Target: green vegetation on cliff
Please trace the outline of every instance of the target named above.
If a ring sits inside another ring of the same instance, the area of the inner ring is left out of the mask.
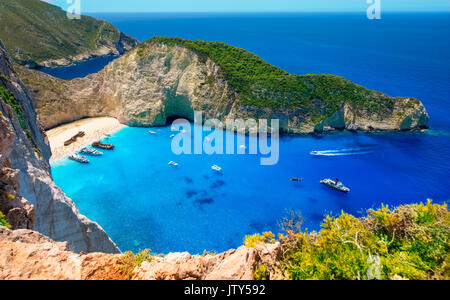
[[[23,109],[17,101],[12,93],[3,85],[3,81],[10,80],[5,76],[0,76],[0,99],[3,98],[5,102],[11,106],[15,113],[20,125],[28,139],[32,145],[35,152],[41,157],[41,152],[39,148],[33,139],[26,120],[23,115]]]
[[[450,279],[450,214],[446,204],[441,205],[435,204],[430,200],[425,204],[404,205],[390,210],[386,205],[377,210],[369,210],[367,216],[363,218],[357,218],[344,212],[338,217],[326,217],[319,232],[304,232],[299,229],[299,222],[287,219],[281,224],[286,234],[280,234],[278,240],[281,244],[284,255],[282,264],[291,279],[319,279],[323,280],[336,279]],[[256,238],[264,243],[271,242],[266,239],[270,234],[246,237],[245,244],[254,243]],[[258,277],[261,278],[262,269],[258,269]]]
[[[277,67],[270,65],[257,56],[245,50],[222,43],[217,42],[195,41],[186,40],[179,38],[157,37],[149,40],[147,44],[157,43],[172,46],[182,46],[194,52],[205,62],[209,57],[221,68],[225,78],[236,91],[240,93],[242,104],[246,105],[284,109],[291,108],[300,108],[310,113],[313,119],[317,121],[331,115],[340,108],[345,101],[356,107],[366,109],[370,112],[392,110],[396,99],[375,91],[370,90],[355,84],[339,76],[333,75],[300,75],[290,74]],[[139,49],[139,56],[143,55],[143,45]]]
[[[0,211],[0,226],[4,226],[8,228],[11,228],[11,225],[7,222],[4,214]]]
[[[58,7],[39,0],[1,0],[0,5],[0,40],[2,40],[11,56],[18,62],[22,64],[39,64],[45,61],[52,60],[64,59],[88,52],[94,51],[101,46],[106,45],[114,46],[121,39],[121,34],[112,24],[83,15],[80,20],[70,20],[62,9]]]

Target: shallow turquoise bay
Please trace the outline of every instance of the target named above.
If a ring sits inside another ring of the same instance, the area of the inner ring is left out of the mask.
[[[260,156],[246,155],[175,155],[171,152],[170,127],[154,129],[159,134],[151,135],[146,128],[124,128],[107,141],[116,145],[117,149],[98,158],[91,158],[91,164],[85,166],[66,160],[51,166],[55,181],[74,201],[82,213],[102,226],[123,251],[150,248],[155,252],[187,251],[198,253],[208,250],[222,251],[241,246],[244,235],[267,230],[278,231],[277,222],[285,216],[286,209],[293,208],[303,213],[306,228],[317,230],[324,214],[339,214],[341,210],[360,216],[368,208],[425,201],[430,198],[437,202],[448,201],[450,193],[450,120],[450,21],[449,14],[383,14],[382,20],[370,21],[362,14],[97,14],[93,16],[112,22],[120,30],[141,40],[156,36],[178,36],[183,38],[221,41],[249,50],[282,69],[298,74],[317,73],[337,74],[371,89],[379,90],[392,96],[409,96],[421,99],[431,117],[431,130],[425,133],[394,133],[358,134],[345,132],[323,136],[285,137],[280,138],[280,162],[274,166],[260,166]],[[329,189],[319,184],[319,180],[328,177],[341,179],[352,191],[346,195]],[[88,74],[83,65],[59,70],[66,79]],[[338,150],[329,156],[314,157],[308,153],[313,150]],[[213,163],[224,168],[221,176],[210,169]],[[289,181],[291,177],[302,177],[305,181],[298,183]],[[167,165],[172,159],[180,165],[175,168]]]
[[[181,250],[199,254],[205,250],[223,251],[241,245],[244,235],[269,230],[279,232],[278,223],[286,214],[286,209],[292,208],[301,212],[305,220],[305,228],[318,230],[324,214],[338,214],[342,210],[357,215],[369,208],[379,206],[383,203],[394,205],[405,203],[423,201],[429,196],[438,201],[445,201],[450,189],[442,178],[448,174],[449,162],[445,166],[426,155],[430,151],[437,153],[440,149],[428,148],[440,138],[427,134],[363,134],[341,133],[327,136],[307,137],[280,137],[280,162],[273,166],[260,166],[260,155],[185,155],[172,154],[170,136],[173,132],[170,127],[152,129],[158,134],[150,134],[146,128],[133,128],[127,127],[113,135],[107,142],[116,145],[116,151],[104,151],[104,157],[90,157],[91,164],[84,165],[65,159],[52,166],[54,180],[74,201],[81,212],[101,225],[122,250],[137,250],[148,247],[158,254]],[[330,189],[320,184],[318,180],[329,177],[341,179],[352,190],[348,195]],[[308,154],[312,150],[336,150],[325,156],[315,156]],[[214,163],[224,168],[219,174],[210,169]],[[290,177],[303,177],[304,182],[291,182]],[[178,166],[168,166],[169,161],[178,162]]]

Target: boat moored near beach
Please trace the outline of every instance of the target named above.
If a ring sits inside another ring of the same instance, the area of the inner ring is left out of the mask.
[[[340,180],[336,178],[336,180],[334,181],[330,179],[324,179],[319,182],[331,188],[342,192],[347,193],[351,190],[343,185],[343,184]]]
[[[86,157],[76,154],[72,154],[74,155],[69,156],[69,160],[70,159],[77,162],[85,164],[89,163],[89,161]]]
[[[92,147],[106,150],[114,150],[115,146],[111,144],[105,144],[98,141],[92,144]]]
[[[85,155],[99,156],[102,156],[103,154],[103,153],[92,148],[83,148],[83,149],[78,152]]]

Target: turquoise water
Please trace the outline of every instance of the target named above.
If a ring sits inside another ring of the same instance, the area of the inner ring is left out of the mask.
[[[439,159],[434,159],[430,154],[448,155],[446,149],[439,149],[439,137],[421,134],[359,134],[343,133],[327,136],[305,137],[281,137],[280,142],[280,162],[274,166],[261,166],[259,155],[174,155],[171,150],[170,127],[154,129],[157,135],[150,134],[146,128],[125,128],[105,142],[116,144],[116,151],[106,152],[103,157],[92,157],[90,165],[83,165],[67,160],[62,161],[53,166],[53,174],[56,182],[75,202],[77,206],[87,217],[100,223],[122,250],[137,250],[141,248],[149,248],[158,253],[167,253],[173,251],[188,251],[199,254],[203,249],[221,251],[241,245],[244,235],[267,230],[278,231],[277,222],[283,218],[289,207],[301,212],[305,219],[305,227],[317,230],[324,215],[329,213],[336,214],[342,210],[358,215],[367,208],[378,207],[381,203],[394,204],[422,201],[429,197],[441,201],[446,200],[450,188],[446,184],[449,167],[448,161],[443,165]],[[331,190],[319,184],[319,179],[339,177],[352,191],[347,195]],[[336,150],[325,153],[331,156],[313,156],[308,153],[312,150]],[[215,163],[223,168],[221,173],[214,172],[211,167]],[[290,177],[303,177],[303,182],[291,182]],[[169,161],[178,162],[178,166],[168,166]]]
[[[267,230],[278,231],[277,222],[285,216],[286,209],[293,208],[302,212],[306,227],[318,230],[324,214],[337,214],[342,210],[357,215],[369,208],[378,207],[383,203],[393,205],[423,201],[430,197],[438,202],[448,201],[450,192],[448,178],[450,171],[450,90],[449,86],[450,74],[450,19],[448,14],[422,15],[387,15],[377,24],[357,15],[245,15],[101,14],[96,16],[112,22],[122,31],[143,40],[156,35],[179,36],[188,38],[223,41],[255,52],[271,63],[295,73],[329,73],[342,75],[358,83],[394,96],[413,96],[423,101],[431,116],[432,129],[424,133],[389,133],[359,134],[346,132],[328,135],[280,138],[280,162],[274,166],[260,166],[260,156],[246,155],[174,155],[171,150],[170,127],[151,129],[159,133],[152,135],[144,128],[124,128],[107,141],[116,145],[117,149],[98,158],[91,158],[91,165],[82,165],[64,159],[51,167],[55,181],[74,201],[82,213],[102,226],[123,251],[149,247],[155,252],[187,251],[199,253],[205,250],[223,251],[241,245],[244,235]],[[340,179],[352,190],[348,195],[321,186],[318,181],[327,177]],[[210,169],[213,163],[223,167],[221,175]],[[312,150],[328,151],[321,156],[309,155]],[[303,177],[303,182],[290,182],[290,177]],[[176,168],[167,164],[172,160],[180,163]]]

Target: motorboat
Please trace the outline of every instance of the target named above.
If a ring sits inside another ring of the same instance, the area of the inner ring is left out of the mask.
[[[77,162],[85,164],[89,163],[89,161],[86,157],[76,154],[72,154],[74,155],[69,156],[69,160],[70,159]]]
[[[350,189],[343,185],[343,183],[339,181],[339,179],[334,180],[328,179],[324,179],[319,182],[331,188],[342,192],[347,193],[351,190]]]
[[[216,171],[219,172],[223,169],[221,167],[217,165],[213,165],[211,168]]]
[[[103,153],[92,148],[84,148],[78,152],[85,155],[98,156],[102,156],[103,154]]]
[[[174,162],[175,161],[171,161],[167,164],[169,165],[178,166],[178,163]]]
[[[289,180],[296,182],[300,182],[304,180],[301,178],[292,178]]]

